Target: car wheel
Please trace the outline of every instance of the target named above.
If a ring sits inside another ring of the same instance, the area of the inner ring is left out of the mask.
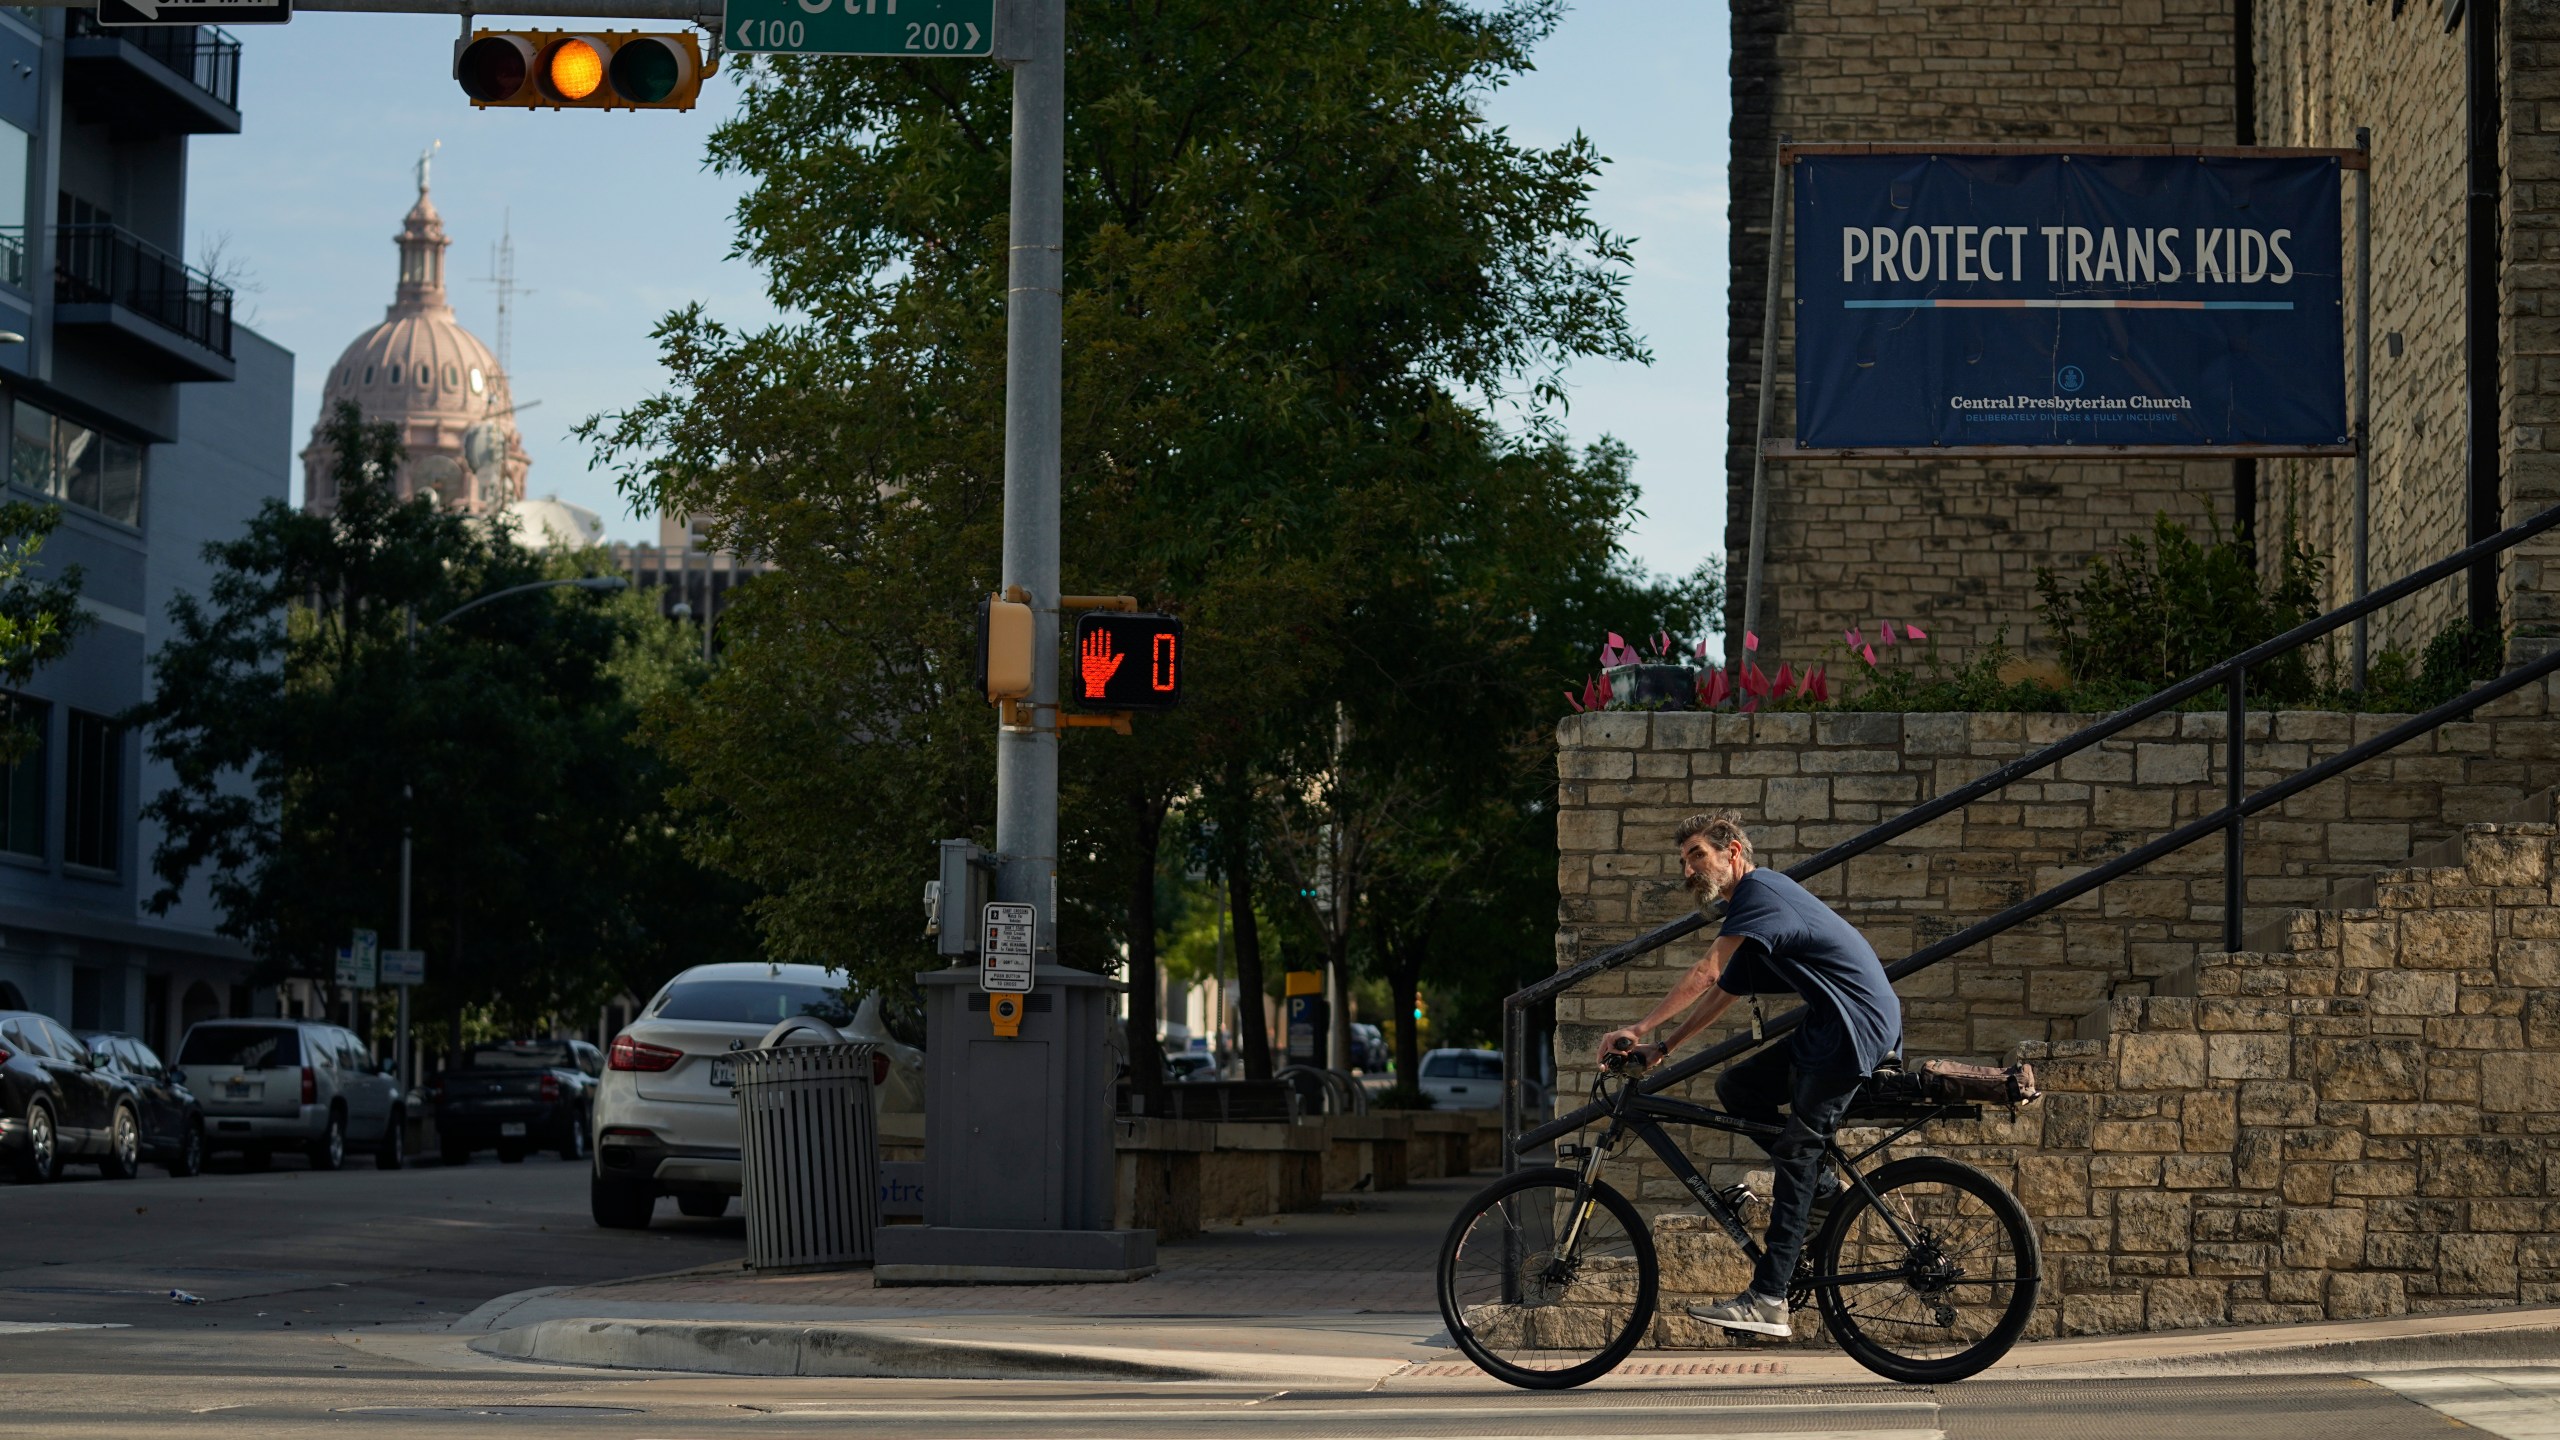
[[[693,1192],[677,1195],[679,1211],[685,1216],[700,1219],[718,1219],[725,1215],[728,1205],[728,1198],[725,1194]]]
[[[242,1154],[244,1168],[251,1171],[265,1171],[272,1165],[273,1153],[271,1148],[261,1146],[248,1148]]]
[[[581,1161],[587,1158],[589,1150],[588,1119],[582,1112],[571,1116],[566,1138],[558,1151],[561,1158],[570,1161]]]
[[[406,1125],[405,1114],[395,1111],[391,1116],[384,1136],[376,1150],[377,1169],[395,1172],[405,1164],[405,1145]]]
[[[60,1176],[61,1157],[53,1113],[42,1100],[31,1102],[26,1121],[28,1145],[19,1162],[19,1178],[30,1183],[48,1182]]]
[[[638,1230],[648,1228],[652,1219],[656,1197],[654,1184],[646,1181],[609,1180],[591,1173],[591,1215],[598,1226],[604,1228]]]
[[[102,1176],[111,1179],[130,1179],[137,1176],[141,1167],[139,1118],[133,1107],[119,1104],[115,1109],[111,1124],[108,1149],[99,1161]]]
[[[163,1167],[172,1178],[189,1178],[201,1173],[205,1160],[204,1137],[200,1122],[190,1120],[184,1126],[176,1146],[163,1163]]]
[[[311,1144],[307,1150],[310,1166],[317,1171],[336,1171],[343,1163],[345,1148],[345,1124],[342,1112],[333,1109],[329,1114],[327,1128],[322,1137]]]

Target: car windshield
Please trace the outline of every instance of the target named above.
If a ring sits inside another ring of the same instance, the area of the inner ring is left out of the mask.
[[[707,980],[675,984],[654,1013],[656,1019],[768,1024],[806,1014],[840,1027],[851,1022],[852,1011],[833,987],[773,980]]]
[[[474,1047],[467,1055],[464,1068],[491,1069],[522,1069],[573,1068],[568,1046],[557,1042],[508,1042]]]
[[[1438,1079],[1500,1080],[1502,1071],[1500,1058],[1494,1055],[1460,1052],[1435,1055],[1426,1059],[1422,1068],[1423,1078]]]
[[[288,1026],[205,1026],[190,1031],[184,1042],[179,1063],[188,1066],[235,1066],[245,1069],[297,1067],[302,1064],[298,1031]]]

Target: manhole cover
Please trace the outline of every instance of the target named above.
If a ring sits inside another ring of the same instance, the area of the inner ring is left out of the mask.
[[[573,1405],[485,1405],[481,1406],[372,1406],[339,1408],[335,1413],[378,1418],[559,1419],[580,1419],[592,1417],[632,1415],[646,1413],[634,1408]]]

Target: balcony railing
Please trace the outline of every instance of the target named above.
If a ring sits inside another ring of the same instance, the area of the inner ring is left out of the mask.
[[[104,28],[98,25],[89,9],[73,9],[68,13],[70,36],[101,35],[123,40],[224,105],[237,110],[240,43],[221,28],[206,26],[147,26]]]
[[[210,277],[114,225],[84,224],[54,227],[56,301],[62,304],[105,303],[119,306],[178,333],[228,359],[232,353],[233,291]]]

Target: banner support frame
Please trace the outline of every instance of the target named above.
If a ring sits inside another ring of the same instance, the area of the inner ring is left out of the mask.
[[[1738,672],[1749,662],[1761,620],[1763,576],[1765,572],[1766,525],[1772,452],[1770,434],[1775,418],[1776,354],[1783,289],[1781,278],[1791,252],[1787,242],[1787,219],[1793,146],[1787,136],[1781,134],[1774,165],[1759,390],[1749,517],[1749,547],[1745,585],[1742,635],[1727,638],[1728,668]]]

